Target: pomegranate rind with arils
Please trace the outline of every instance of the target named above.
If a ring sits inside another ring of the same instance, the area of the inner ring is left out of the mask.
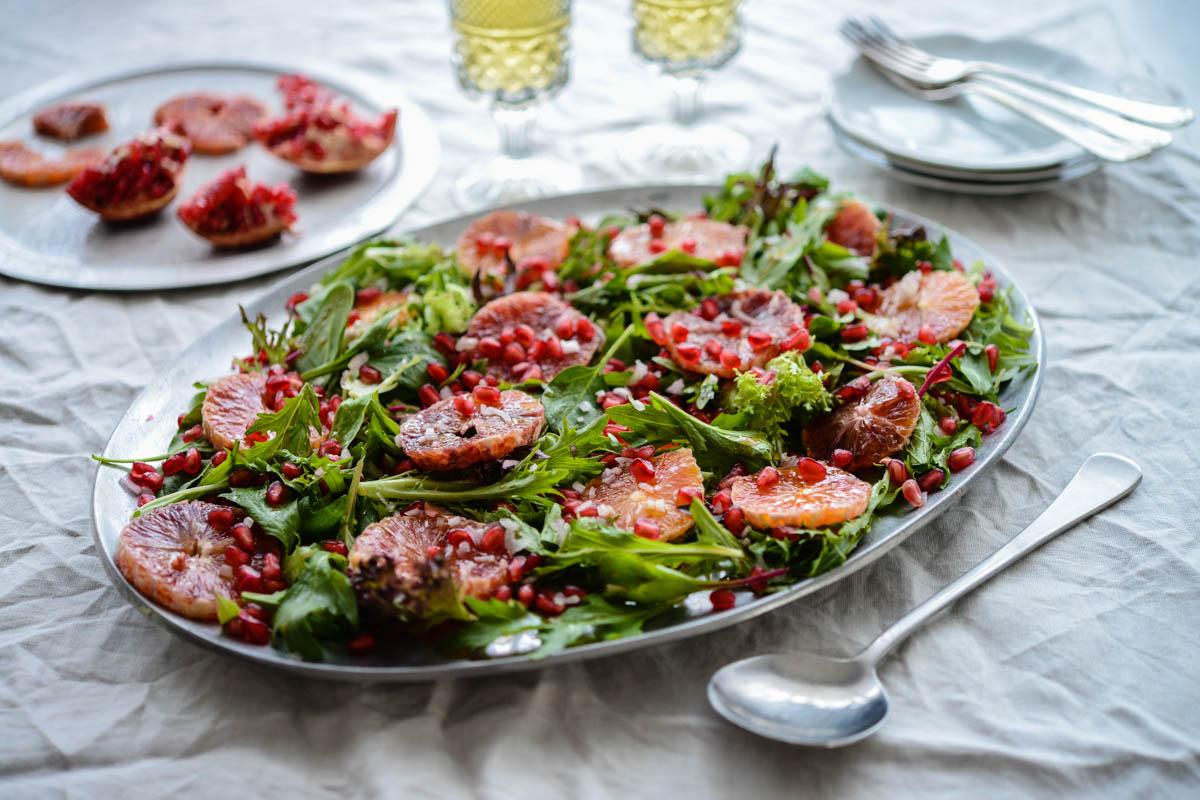
[[[752,367],[762,367],[781,353],[785,342],[803,327],[804,321],[802,309],[781,291],[771,292],[759,289],[748,289],[711,298],[720,312],[712,319],[705,319],[703,305],[687,311],[674,311],[663,320],[669,335],[677,324],[687,330],[687,337],[683,342],[670,335],[665,345],[676,364],[689,371],[729,378]],[[749,336],[753,331],[769,334],[771,339],[756,349]],[[730,352],[738,358],[738,367],[722,362],[721,354]],[[737,333],[729,334],[723,326],[733,321],[741,325]],[[709,343],[714,341],[720,345],[719,352]]]
[[[116,148],[100,163],[84,170],[68,185],[67,191],[77,202],[109,221],[127,221],[147,216],[161,210],[174,198],[179,188],[179,179],[190,152],[190,141],[174,131],[166,128],[159,128],[139,135],[133,140]]]
[[[956,271],[937,270],[927,274],[915,269],[905,275],[902,279],[881,292],[879,304],[873,317],[868,320],[870,327],[883,335],[905,342],[917,341],[922,327],[927,327],[937,343],[945,343],[955,338],[969,325],[980,304],[978,291],[964,275]]]
[[[285,183],[272,187],[247,180],[244,167],[239,166],[224,173],[215,180],[205,185],[179,208],[178,215],[189,228],[218,247],[241,247],[263,242],[289,229],[296,219],[294,208],[296,195]]]
[[[488,358],[487,374],[506,381],[515,382],[522,380],[526,369],[523,365],[536,364],[541,370],[543,380],[548,381],[568,366],[588,363],[605,341],[603,332],[570,304],[553,294],[542,292],[516,292],[491,301],[478,310],[469,323],[468,329],[459,342],[459,349],[469,353],[472,360]],[[488,338],[505,344],[520,324],[532,328],[534,341],[547,342],[553,337],[558,339],[561,352],[557,354],[544,345],[536,358],[528,358],[528,351],[534,344],[519,344],[523,354],[520,360],[512,361],[513,356],[490,355],[481,348],[481,343]]]
[[[911,384],[903,378],[885,375],[873,384],[862,397],[847,402],[830,413],[813,421],[803,430],[802,439],[808,455],[818,459],[829,459],[835,450],[849,450],[854,456],[845,468],[855,471],[877,464],[906,446],[920,416],[921,402]]]
[[[196,153],[215,155],[236,151],[253,139],[255,125],[269,114],[265,106],[253,98],[245,96],[227,96],[206,92],[198,92],[173,98],[157,108],[153,117],[157,125],[176,125],[189,138]]]
[[[876,215],[863,203],[856,201],[846,201],[826,228],[826,236],[829,241],[836,243],[859,255],[869,257],[873,255],[878,244],[878,239],[882,224]]]
[[[215,619],[217,615],[217,596],[237,597],[233,568],[226,563],[224,553],[236,541],[229,531],[216,530],[208,521],[208,513],[226,507],[200,501],[185,501],[155,509],[131,521],[120,534],[114,560],[122,575],[141,593],[162,606],[190,618]]]
[[[43,187],[65,183],[72,180],[86,169],[101,162],[106,156],[104,149],[84,148],[69,151],[59,158],[48,158],[19,142],[0,142],[0,177],[9,183],[26,187]]]
[[[747,522],[759,529],[786,526],[813,528],[837,524],[851,520],[863,514],[867,509],[872,489],[871,485],[849,473],[832,466],[825,466],[825,476],[816,482],[807,481],[797,467],[778,468],[778,480],[769,486],[760,486],[756,475],[742,476],[735,479],[731,487],[731,501],[734,507],[741,508]]]
[[[36,114],[33,119],[34,131],[40,135],[64,141],[71,141],[107,131],[109,127],[103,105],[97,103],[75,102],[68,102],[44,109]]]
[[[504,249],[492,245],[496,239],[509,241],[508,254],[518,269],[533,259],[544,259],[546,269],[556,270],[568,256],[570,240],[575,231],[574,227],[540,215],[521,211],[499,210],[473,221],[459,238],[456,249],[458,262],[469,276],[482,271],[484,275],[505,275]]]
[[[599,476],[588,483],[580,494],[580,500],[598,509],[598,515],[623,530],[634,531],[638,520],[648,520],[656,524],[660,531],[659,540],[670,541],[682,537],[693,525],[692,516],[676,507],[681,490],[690,490],[703,496],[703,475],[690,448],[679,448],[658,455],[650,459],[654,472],[654,483],[640,483],[631,471],[629,459],[618,459]]]
[[[479,547],[485,528],[483,524],[429,504],[424,504],[408,511],[399,513],[367,526],[355,541],[348,557],[351,570],[363,570],[378,559],[388,559],[397,578],[419,580],[428,575],[430,554],[433,548],[441,548],[440,557],[448,568],[460,597],[488,598],[497,587],[507,584],[508,551],[502,549],[498,552],[484,552]],[[448,541],[448,534],[455,529],[469,533],[472,544],[455,546]]]
[[[518,390],[507,390],[500,393],[499,405],[493,406],[478,403],[472,414],[464,415],[456,408],[453,398],[442,400],[405,419],[396,438],[406,454],[417,466],[430,471],[457,469],[503,457],[517,448],[532,443],[540,433],[545,420],[544,407],[536,398]]]
[[[661,252],[681,249],[682,242],[691,239],[695,246],[691,254],[699,258],[715,262],[728,252],[744,252],[748,231],[744,226],[706,219],[686,219],[663,224],[662,234],[655,237],[648,222],[627,227],[617,234],[609,245],[608,254],[619,266],[630,267],[651,260]],[[651,249],[651,241],[660,241],[663,249],[657,253]]]
[[[262,373],[239,373],[220,378],[209,385],[201,408],[204,435],[217,449],[229,449],[242,440],[250,426],[256,422],[259,414],[267,412],[263,398],[267,376]]]

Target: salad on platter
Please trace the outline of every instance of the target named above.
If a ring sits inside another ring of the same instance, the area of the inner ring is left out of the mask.
[[[843,564],[877,516],[911,514],[973,462],[983,439],[1006,423],[998,393],[1020,371],[1036,368],[1029,322],[1010,314],[1009,295],[982,263],[961,264],[937,232],[899,223],[806,170],[784,180],[771,158],[758,173],[732,174],[700,210],[628,209],[591,222],[500,209],[471,223],[452,250],[412,239],[370,241],[289,303],[281,325],[242,316],[250,341],[230,373],[200,384],[165,454],[101,461],[120,470],[138,508],[119,536],[114,560],[122,575],[143,595],[177,614],[222,625],[221,634],[316,662],[398,652],[420,640],[451,656],[475,658],[522,653],[538,658],[578,644],[630,636],[688,614],[721,612]]]

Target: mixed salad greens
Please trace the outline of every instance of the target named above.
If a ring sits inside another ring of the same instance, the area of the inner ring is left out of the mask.
[[[202,383],[165,454],[105,463],[121,468],[140,505],[122,538],[130,567],[121,569],[138,589],[184,614],[218,618],[226,634],[273,646],[308,660],[338,659],[411,646],[417,636],[446,653],[472,657],[516,650],[541,657],[573,645],[631,635],[683,615],[685,598],[708,591],[714,613],[843,564],[878,514],[908,514],[970,463],[983,438],[1005,422],[998,393],[1019,371],[1036,368],[1027,321],[1013,318],[1008,295],[981,264],[960,265],[945,238],[874,213],[809,170],[781,180],[770,161],[757,173],[731,175],[698,215],[644,208],[586,224],[567,220],[562,257],[515,258],[523,228],[462,242],[456,252],[409,239],[368,241],[307,292],[292,298],[282,326],[243,316],[253,350],[234,364],[258,392],[245,408]],[[507,357],[525,319],[517,315],[500,356],[471,328],[481,308],[511,294],[548,291],[594,327],[591,339],[544,337],[557,362],[525,336],[518,364]],[[442,419],[478,419],[479,430],[456,430],[454,442],[516,436],[510,416],[484,437],[484,405],[506,415],[511,389],[536,399],[545,420],[502,455],[435,472],[417,462],[439,455]],[[752,328],[754,306],[779,293],[780,312],[799,318],[772,338]],[[702,221],[734,232],[743,245],[706,256]],[[173,529],[161,510],[184,503],[197,510],[201,531]],[[973,292],[965,311],[937,295],[941,273]],[[725,338],[706,356],[684,342],[707,324]],[[645,258],[616,259],[614,239],[645,239]],[[152,525],[169,553],[137,550],[134,534]],[[173,605],[163,591],[213,593],[213,605]],[[942,336],[938,311],[961,314],[964,327]],[[465,263],[471,254],[499,254],[493,266]]]

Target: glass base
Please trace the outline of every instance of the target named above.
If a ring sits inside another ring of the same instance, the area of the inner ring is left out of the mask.
[[[536,157],[518,158],[499,157],[470,168],[455,183],[453,197],[455,203],[462,211],[466,212],[579,190],[583,186],[582,172],[577,165],[551,157]]]
[[[620,162],[635,178],[642,180],[691,181],[702,179],[720,181],[728,172],[739,171],[745,167],[750,153],[750,141],[737,131],[712,123],[703,123],[685,127],[666,124],[653,124],[636,129],[621,140],[616,154]]]

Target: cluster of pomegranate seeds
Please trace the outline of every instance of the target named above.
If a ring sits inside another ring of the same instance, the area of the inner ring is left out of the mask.
[[[984,271],[981,281],[977,288],[981,303],[990,303],[994,298],[998,285],[993,275],[990,271]]]
[[[282,183],[272,187],[259,183],[253,183],[247,179],[244,167],[240,166],[222,173],[217,179],[203,187],[179,209],[179,218],[200,236],[217,237],[261,231],[264,238],[292,225],[296,220],[295,207],[296,195],[287,184]]]
[[[103,214],[117,206],[133,205],[145,200],[164,198],[175,193],[177,178],[190,153],[190,145],[188,140],[166,129],[158,129],[140,135],[130,142],[117,148],[103,162],[80,173],[67,187],[67,192],[76,200],[86,207]]]
[[[130,480],[138,486],[147,489],[150,494],[157,493],[163,487],[164,477],[153,465],[143,462],[134,462],[130,472]],[[144,504],[139,496],[139,506]]]
[[[319,419],[323,428],[327,429],[331,429],[338,409],[342,402],[341,396],[336,396],[326,399],[323,398],[319,401],[318,412]]]
[[[198,448],[192,447],[182,450],[168,457],[162,464],[162,475],[169,476],[182,472],[190,475],[197,475],[203,467],[203,458]]]
[[[298,372],[286,370],[285,366],[280,364],[272,364],[266,371],[267,376],[263,393],[263,403],[269,411],[277,411],[283,408],[287,400],[297,396],[305,383]]]

